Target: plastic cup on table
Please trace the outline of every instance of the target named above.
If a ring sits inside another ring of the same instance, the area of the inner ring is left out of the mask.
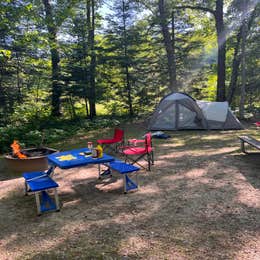
[[[93,148],[93,143],[92,142],[88,142],[87,145],[88,149],[92,150]]]

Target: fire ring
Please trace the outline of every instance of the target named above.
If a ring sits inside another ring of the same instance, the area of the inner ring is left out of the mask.
[[[43,148],[33,148],[23,149],[20,151],[28,157],[24,158],[18,158],[14,157],[12,153],[11,153],[4,155],[5,160],[8,168],[12,171],[19,172],[42,171],[48,169],[48,161],[47,156],[58,151],[54,149],[46,147],[41,147]]]

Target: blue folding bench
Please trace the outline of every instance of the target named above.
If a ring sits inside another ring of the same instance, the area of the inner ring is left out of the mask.
[[[50,169],[46,172],[33,172],[23,173],[23,176],[25,180],[25,194],[31,193],[35,194],[37,210],[38,215],[40,215],[44,212],[49,211],[54,211],[52,210],[58,211],[60,210],[59,201],[57,190],[58,185],[50,176],[51,172],[52,174],[53,169]],[[55,199],[54,202],[46,191],[51,189],[55,190],[54,191],[54,197]]]
[[[126,193],[130,191],[138,189],[137,174],[136,177],[136,182],[135,182],[127,175],[130,173],[135,173],[140,170],[140,168],[130,164],[124,162],[119,160],[115,160],[117,161],[110,162],[109,166],[108,166],[111,171],[111,169],[123,175],[124,185],[124,193]]]

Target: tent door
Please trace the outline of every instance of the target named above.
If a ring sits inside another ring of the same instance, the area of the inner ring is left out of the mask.
[[[179,104],[177,100],[176,102],[175,117],[175,128],[178,129],[179,129]]]
[[[185,105],[181,104],[178,103],[177,107],[176,108],[176,119],[177,129],[195,129],[200,128],[198,122],[198,120],[196,120],[197,116],[196,112],[193,111],[186,107]]]

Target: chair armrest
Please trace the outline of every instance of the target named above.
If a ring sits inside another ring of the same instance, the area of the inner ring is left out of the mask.
[[[129,145],[137,146],[139,144],[144,144],[145,142],[145,140],[143,139],[129,139],[128,142]]]

